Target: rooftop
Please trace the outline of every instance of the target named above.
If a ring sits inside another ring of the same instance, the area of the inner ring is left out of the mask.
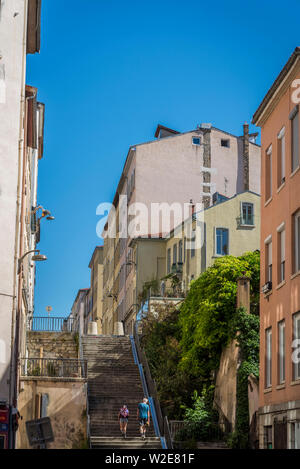
[[[267,107],[269,103],[275,96],[278,90],[283,84],[286,79],[294,68],[295,64],[296,64],[300,57],[300,47],[296,47],[294,51],[276,79],[267,93],[264,98],[259,107],[253,116],[252,123],[257,125],[259,121]]]

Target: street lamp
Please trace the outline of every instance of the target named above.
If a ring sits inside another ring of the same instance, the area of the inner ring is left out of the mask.
[[[37,262],[42,261],[46,261],[47,259],[48,258],[44,255],[40,255],[40,250],[31,250],[24,254],[18,261],[18,274],[20,274],[21,270],[21,266],[23,261],[26,256],[32,253],[37,253],[36,255],[32,256],[32,260]]]
[[[42,214],[41,217],[38,218],[38,222],[39,221],[44,218],[45,218],[49,221],[51,221],[55,220],[55,217],[51,216],[51,212],[48,210],[44,209],[44,207],[40,205],[38,206],[32,210],[33,214],[38,213],[36,212],[40,209],[42,210]]]

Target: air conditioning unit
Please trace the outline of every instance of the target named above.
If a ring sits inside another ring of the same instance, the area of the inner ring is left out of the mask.
[[[270,281],[266,283],[262,288],[262,293],[265,294],[266,294],[272,290],[272,281],[271,283]]]

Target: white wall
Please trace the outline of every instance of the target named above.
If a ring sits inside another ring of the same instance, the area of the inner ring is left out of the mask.
[[[25,7],[25,0],[3,0],[2,5],[0,23],[0,67],[2,71],[2,90],[0,104],[0,345],[1,352],[0,361],[0,400],[9,398],[9,389],[7,381],[9,377],[9,369],[11,350],[11,326],[13,306],[14,284],[14,268],[17,198],[19,159],[20,122],[21,108],[21,96],[24,91],[25,52],[23,43],[24,39]],[[5,353],[3,353],[3,341],[5,345]]]

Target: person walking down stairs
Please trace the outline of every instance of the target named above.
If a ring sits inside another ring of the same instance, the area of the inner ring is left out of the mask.
[[[150,426],[150,409],[149,407],[147,398],[144,398],[142,403],[138,404],[137,416],[139,421],[141,438],[145,439],[146,437],[146,432],[147,426]]]
[[[120,409],[118,419],[119,417],[120,429],[121,433],[126,440],[126,435],[128,422],[129,416],[129,411],[126,405],[122,405],[124,406]]]

